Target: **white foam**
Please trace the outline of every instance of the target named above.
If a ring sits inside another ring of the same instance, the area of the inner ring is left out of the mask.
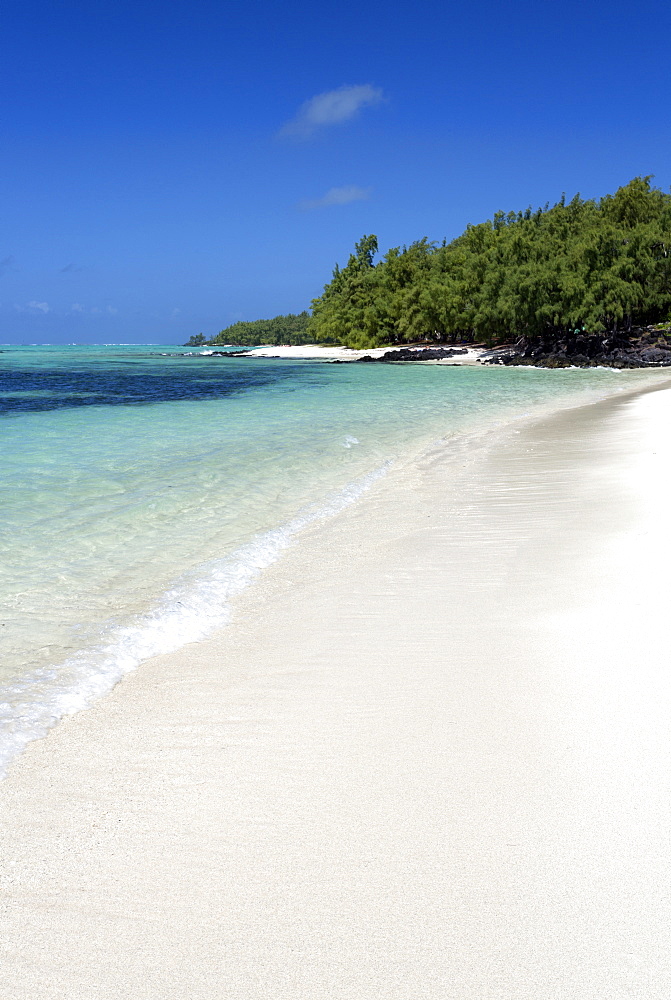
[[[150,657],[172,652],[188,643],[202,639],[229,623],[229,600],[255,581],[263,570],[275,562],[299,533],[312,523],[335,515],[354,502],[389,470],[390,461],[328,497],[325,503],[308,507],[285,525],[258,535],[226,558],[201,567],[199,572],[177,582],[150,612],[128,625],[112,627],[107,642],[95,648],[83,651],[54,667],[42,668],[10,685],[10,700],[0,703],[0,778],[5,776],[7,765],[32,741],[42,737],[62,718],[87,708],[113,688],[120,679]]]

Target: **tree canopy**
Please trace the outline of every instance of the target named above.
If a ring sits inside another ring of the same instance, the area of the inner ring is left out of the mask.
[[[298,314],[280,315],[267,320],[239,321],[221,330],[208,344],[215,345],[231,344],[249,346],[264,345],[301,344],[313,342],[313,334],[308,332],[310,317],[306,310]]]
[[[639,177],[596,202],[579,197],[535,210],[495,214],[493,219],[469,227],[456,239],[438,244],[425,238],[406,246],[391,248],[376,265],[377,237],[366,235],[356,245],[345,268],[336,268],[321,296],[315,299],[306,339],[321,342],[338,342],[354,347],[369,347],[385,343],[476,340],[490,344],[584,331],[591,333],[629,331],[633,326],[668,320],[671,310],[671,196],[650,185],[651,177]]]

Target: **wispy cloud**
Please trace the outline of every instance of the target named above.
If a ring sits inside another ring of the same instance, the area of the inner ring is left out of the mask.
[[[316,95],[303,104],[294,118],[284,125],[280,131],[280,136],[291,136],[299,138],[307,138],[320,128],[345,122],[353,118],[362,108],[379,104],[384,99],[382,90],[369,84],[363,85],[345,85],[333,90]]]
[[[0,277],[2,277],[7,271],[12,270],[15,262],[15,258],[10,255],[0,260]]]
[[[366,201],[370,196],[372,188],[362,188],[358,187],[354,184],[348,184],[344,187],[336,188],[331,188],[320,198],[307,198],[303,201],[299,201],[298,208],[303,212],[310,212],[316,208],[329,208],[333,205],[348,205],[353,201]]]
[[[370,196],[372,188],[364,188],[353,185],[338,187],[334,187],[328,190],[322,197],[315,199],[311,199],[301,201],[298,206],[301,210],[306,211],[327,207],[345,205],[357,201],[367,200]]]
[[[24,305],[16,303],[15,302],[13,307],[16,312],[23,313],[27,312],[34,313],[40,313],[45,314],[49,313],[51,309],[48,303],[33,300]]]
[[[99,316],[105,313],[111,316],[116,316],[118,313],[118,309],[110,304],[104,309],[98,306],[94,306],[89,308],[78,302],[74,302],[70,308],[70,314],[86,314],[95,316]]]

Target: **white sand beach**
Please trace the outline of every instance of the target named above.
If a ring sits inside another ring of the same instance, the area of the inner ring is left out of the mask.
[[[0,790],[2,805],[2,1000],[574,1000],[667,1000],[671,993],[671,851],[671,678],[668,629],[670,542],[666,513],[671,484],[670,387],[610,399],[502,429],[488,439],[436,449],[394,471],[346,512],[316,526],[236,602],[232,625],[212,639],[145,663],[90,710],[65,720],[16,760]]]
[[[392,346],[359,350],[341,346],[329,346],[313,344],[305,345],[283,345],[254,348],[239,355],[272,358],[335,360],[346,361],[355,361],[367,355],[375,358],[379,358],[390,352],[398,350],[398,346]],[[422,363],[445,364],[468,364],[479,363],[482,357],[492,353],[485,348],[475,347],[469,347],[466,353],[447,359]]]
[[[368,354],[374,357],[380,357],[392,348],[380,348],[368,350],[357,350],[342,346],[331,346],[312,344],[304,345],[282,345],[254,348],[242,354],[250,356],[280,358],[294,358],[338,360],[356,360]]]

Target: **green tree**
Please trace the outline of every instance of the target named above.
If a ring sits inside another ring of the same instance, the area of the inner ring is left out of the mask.
[[[379,246],[375,236],[365,236],[357,243],[345,269],[336,267],[321,296],[314,300],[310,330],[314,340],[331,339],[354,347],[425,340],[446,342],[474,338],[492,343],[523,338],[529,340],[606,331],[626,333],[634,326],[666,320],[671,310],[671,196],[650,185],[651,177],[640,177],[596,202],[576,195],[569,203],[563,195],[556,205],[516,212],[497,212],[491,220],[468,227],[458,238],[438,245],[423,239],[402,248],[393,248],[377,263],[373,262]]]

